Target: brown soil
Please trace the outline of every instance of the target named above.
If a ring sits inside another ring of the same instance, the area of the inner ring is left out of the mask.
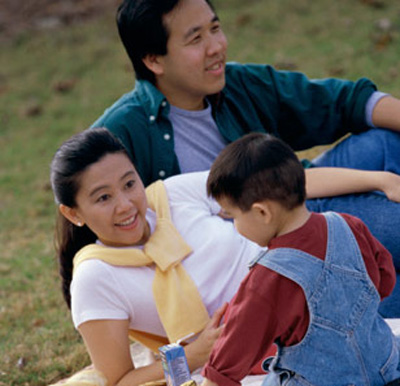
[[[112,12],[116,10],[119,0],[0,0],[0,33],[1,39],[7,39],[12,38],[25,31],[42,30],[60,27],[84,21],[98,16],[105,12]]]

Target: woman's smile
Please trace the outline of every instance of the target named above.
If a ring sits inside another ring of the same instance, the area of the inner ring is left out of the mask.
[[[128,218],[115,224],[119,229],[124,230],[131,230],[138,226],[139,219],[138,214],[134,214],[136,215],[131,216]]]
[[[76,212],[79,217],[96,235],[103,244],[114,247],[140,245],[149,238],[149,227],[146,220],[147,201],[143,184],[129,158],[124,154],[117,153],[107,155],[89,167],[81,176],[82,183],[76,198],[77,204]]]

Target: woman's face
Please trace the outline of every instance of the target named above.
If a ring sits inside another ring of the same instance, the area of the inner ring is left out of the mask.
[[[73,209],[78,221],[87,225],[97,236],[100,241],[106,245],[116,247],[138,245],[144,244],[150,236],[150,229],[145,217],[147,206],[147,201],[143,184],[133,165],[128,157],[121,153],[108,154],[85,170],[80,177],[80,188],[76,197],[77,206]]]

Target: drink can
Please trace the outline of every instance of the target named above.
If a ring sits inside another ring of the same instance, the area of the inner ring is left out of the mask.
[[[160,347],[159,350],[162,362],[165,378],[168,386],[180,386],[186,382],[191,381],[191,376],[190,372],[183,347],[176,343],[173,343]]]

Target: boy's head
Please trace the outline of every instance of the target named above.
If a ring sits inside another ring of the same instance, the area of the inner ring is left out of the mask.
[[[118,9],[117,22],[120,36],[133,65],[137,79],[147,80],[153,83],[164,93],[171,103],[180,107],[179,102],[184,101],[200,94],[200,101],[205,96],[219,92],[224,86],[225,82],[224,68],[227,43],[218,18],[209,0],[124,0]]]
[[[281,208],[280,213],[287,213],[303,205],[306,197],[305,184],[305,173],[302,165],[291,148],[282,141],[268,134],[251,133],[228,145],[218,156],[211,168],[207,183],[207,193],[220,202],[223,209],[228,209],[229,214],[235,218],[235,222],[241,223],[242,230],[237,226],[239,232],[260,244],[266,244],[258,242],[260,238],[255,234],[265,232],[262,228],[265,221],[265,211],[269,216],[271,207]],[[253,217],[253,213],[262,213],[262,218],[257,226],[257,215]]]
[[[248,211],[254,203],[266,200],[276,201],[289,210],[294,208],[304,203],[306,195],[305,188],[305,173],[302,165],[291,148],[282,141],[268,134],[251,133],[228,145],[218,156],[211,168],[207,184],[208,194],[217,199],[225,198],[243,211]]]

